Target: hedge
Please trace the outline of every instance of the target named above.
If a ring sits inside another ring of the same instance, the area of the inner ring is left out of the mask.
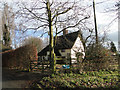
[[[31,45],[28,45],[21,47],[14,50],[9,50],[2,53],[2,65],[3,67],[7,67],[11,68],[15,67],[23,69],[27,69],[30,68],[31,63],[30,65],[30,63],[34,60],[38,61],[36,60],[38,60],[37,52],[37,48],[35,46]]]

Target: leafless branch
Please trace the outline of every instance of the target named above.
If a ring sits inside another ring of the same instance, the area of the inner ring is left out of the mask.
[[[62,14],[64,14],[71,10],[74,6],[75,2],[72,6],[63,11],[59,13],[57,13],[53,16],[52,20],[53,22],[54,18]]]
[[[39,17],[29,9],[25,7],[26,11],[27,10],[37,18],[39,19],[48,20],[45,18]]]
[[[62,32],[64,30],[69,29],[67,28],[72,28],[78,25],[79,25],[80,22],[84,20],[89,18],[90,17],[86,17],[78,21],[75,25],[71,25],[67,27],[66,27],[57,33],[58,34]]]
[[[42,27],[47,26],[49,25],[45,24],[40,26],[39,26],[36,28],[28,28],[23,31],[23,33],[27,31],[28,30],[37,30]]]

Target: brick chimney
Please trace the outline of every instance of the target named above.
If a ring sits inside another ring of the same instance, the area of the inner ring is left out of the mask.
[[[64,35],[68,34],[68,30],[64,29],[66,30],[63,30],[63,35]]]

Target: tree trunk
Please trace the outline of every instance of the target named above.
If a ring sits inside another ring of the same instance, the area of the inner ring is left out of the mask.
[[[54,48],[54,44],[53,33],[52,23],[51,12],[49,0],[47,0],[47,6],[48,18],[49,24],[50,38],[50,48],[49,46],[50,54],[50,66],[52,69],[53,74],[56,70],[54,69],[56,69],[55,62]]]

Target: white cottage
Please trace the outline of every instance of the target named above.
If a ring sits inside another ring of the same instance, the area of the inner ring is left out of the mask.
[[[82,58],[86,57],[85,56],[84,47],[81,39],[81,35],[79,31],[70,33],[66,34],[61,35],[63,36],[58,36],[56,41],[56,45],[54,51],[56,55],[57,56],[66,57],[66,58],[70,57],[72,62],[72,63],[76,62],[76,57],[77,59],[76,54],[76,53],[81,52],[83,54]],[[38,53],[38,56],[41,56],[47,59],[49,54],[49,45],[45,47],[42,51]]]

